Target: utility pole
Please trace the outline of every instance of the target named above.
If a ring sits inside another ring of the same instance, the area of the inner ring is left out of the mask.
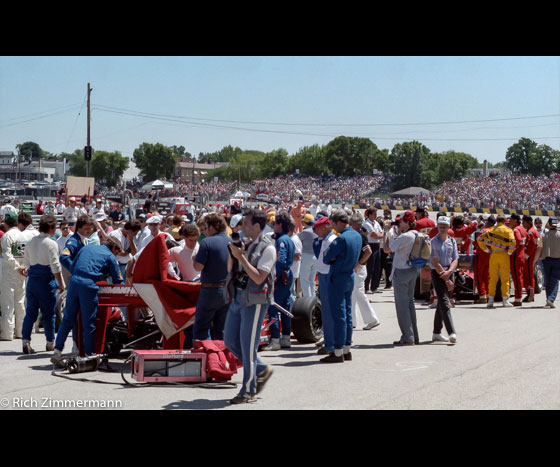
[[[87,142],[85,152],[85,158],[87,162],[86,175],[88,178],[90,175],[90,164],[91,156],[90,133],[90,97],[92,89],[90,86],[90,83],[88,83],[87,94]]]

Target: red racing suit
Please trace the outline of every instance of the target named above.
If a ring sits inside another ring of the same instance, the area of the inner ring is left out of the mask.
[[[489,262],[491,253],[483,251],[478,244],[478,238],[484,233],[488,231],[488,228],[483,228],[477,236],[476,234],[476,240],[474,243],[475,247],[474,268],[474,279],[479,296],[488,296],[489,282]]]
[[[477,222],[473,222],[467,226],[462,227],[454,229],[452,236],[457,240],[458,254],[469,254],[470,247],[471,243],[470,235],[477,230]]]
[[[527,232],[523,226],[519,225],[513,228],[514,237],[515,237],[516,246],[514,251],[510,258],[510,269],[515,291],[514,295],[516,301],[522,298],[523,288],[523,280],[525,265],[525,246],[527,239]]]
[[[527,292],[531,289],[535,289],[535,283],[534,272],[532,266],[538,245],[539,238],[540,236],[538,232],[532,225],[527,231],[527,238],[525,248],[525,264],[523,280],[525,288]]]

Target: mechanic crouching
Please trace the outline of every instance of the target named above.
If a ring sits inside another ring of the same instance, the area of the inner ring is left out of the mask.
[[[99,287],[96,282],[101,281],[109,273],[115,285],[124,283],[116,257],[121,251],[121,244],[118,239],[110,237],[105,240],[104,245],[87,245],[80,249],[73,262],[70,270],[72,274],[68,287],[64,316],[59,328],[55,343],[54,353],[51,362],[56,365],[60,364],[63,359],[62,354],[63,347],[69,333],[77,319],[79,309],[81,313],[84,348],[86,356],[94,355],[95,325],[98,307],[98,293]]]

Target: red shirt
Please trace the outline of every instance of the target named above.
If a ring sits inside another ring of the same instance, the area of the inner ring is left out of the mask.
[[[454,230],[453,238],[461,239],[457,241],[458,249],[460,254],[468,254],[470,248],[471,240],[469,236],[476,231],[478,227],[476,222],[472,222],[470,225],[459,228]]]

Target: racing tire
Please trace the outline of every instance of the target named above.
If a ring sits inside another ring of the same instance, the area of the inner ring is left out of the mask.
[[[535,284],[534,293],[536,294],[540,294],[544,289],[544,272],[542,266],[542,265],[539,261],[535,267],[534,272]]]
[[[57,295],[56,305],[55,312],[56,316],[55,321],[55,331],[58,332],[59,327],[63,317],[66,304],[66,300],[67,290]]]
[[[291,326],[294,336],[298,342],[303,344],[312,343],[316,343],[322,339],[323,335],[321,308],[321,303],[317,295],[310,297],[305,297],[297,299],[292,306],[291,312],[294,316],[291,321]]]

